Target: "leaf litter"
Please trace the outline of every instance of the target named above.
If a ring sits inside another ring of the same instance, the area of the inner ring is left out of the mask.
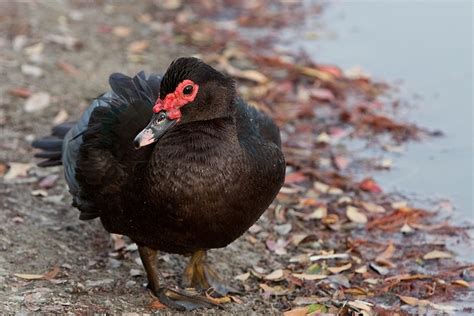
[[[281,129],[283,148],[288,166],[285,184],[273,205],[247,235],[247,243],[262,245],[259,266],[245,267],[233,278],[245,288],[245,294],[255,298],[259,296],[285,315],[302,315],[322,313],[344,315],[359,313],[364,315],[407,312],[406,306],[425,307],[451,312],[452,307],[441,302],[451,300],[471,288],[472,280],[460,271],[472,271],[474,267],[461,265],[445,244],[432,244],[433,239],[448,234],[462,234],[462,229],[438,222],[435,212],[416,207],[385,190],[376,180],[376,170],[392,168],[393,160],[386,158],[364,162],[367,169],[363,177],[357,176],[361,158],[349,149],[352,140],[362,140],[388,152],[401,153],[405,142],[433,138],[434,132],[399,120],[393,113],[393,103],[381,101],[393,88],[384,83],[375,81],[361,69],[344,70],[334,65],[321,64],[302,53],[275,49],[275,35],[269,34],[254,38],[245,36],[245,29],[262,28],[273,31],[298,23],[307,15],[321,11],[320,5],[310,9],[291,1],[274,2],[265,0],[248,2],[224,1],[225,5],[211,5],[207,0],[188,2],[184,7],[181,1],[165,1],[162,10],[148,10],[135,18],[143,26],[139,34],[156,34],[162,42],[187,46],[199,52],[201,58],[236,78],[239,93],[254,106],[273,117]],[[123,42],[130,63],[141,63],[153,50],[154,40],[134,37],[139,31],[122,23],[115,25],[102,25],[97,33],[111,33],[119,41]],[[53,103],[50,93],[13,85],[8,91],[14,97],[26,99],[23,110],[31,114],[47,108]],[[83,41],[75,36],[51,34],[45,40],[71,52],[83,49]],[[25,178],[33,165],[11,162],[3,180]],[[40,58],[46,46],[42,43],[26,43],[16,45],[32,59]],[[69,76],[81,76],[79,64],[57,60],[57,67]],[[127,253],[128,245],[121,235],[112,235],[114,255],[119,257]],[[13,274],[25,280],[53,279],[57,274]],[[240,298],[231,296],[215,297],[205,293],[218,304],[239,303]],[[58,177],[44,177],[39,186],[43,189],[53,188]],[[38,69],[22,66],[24,75],[35,78],[42,75]],[[69,114],[57,111],[56,122],[66,121]],[[159,301],[153,300],[149,306],[152,310],[165,308]],[[131,274],[139,278],[140,270],[134,269]],[[231,8],[232,14],[224,13],[224,8]],[[235,31],[234,26],[239,26],[244,33]]]

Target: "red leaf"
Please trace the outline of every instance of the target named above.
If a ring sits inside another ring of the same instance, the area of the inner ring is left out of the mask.
[[[374,193],[381,193],[382,191],[381,187],[371,178],[366,178],[359,183],[359,188],[365,191],[371,192]]]
[[[289,184],[302,182],[306,180],[307,179],[305,175],[303,173],[299,172],[294,172],[287,175],[286,174],[285,180],[285,184]]]

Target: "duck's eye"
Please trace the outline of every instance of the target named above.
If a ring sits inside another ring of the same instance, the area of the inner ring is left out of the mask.
[[[165,113],[161,113],[158,115],[157,122],[160,122],[166,119],[166,115]]]
[[[185,86],[183,90],[183,94],[188,95],[192,93],[193,91],[193,87],[192,85],[188,85],[186,86]]]

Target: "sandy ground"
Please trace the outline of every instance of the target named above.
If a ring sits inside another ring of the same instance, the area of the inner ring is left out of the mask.
[[[26,163],[35,162],[29,143],[35,137],[48,134],[54,117],[62,110],[66,111],[70,119],[76,118],[92,99],[107,89],[107,76],[113,72],[133,74],[142,69],[161,72],[175,56],[193,53],[186,48],[161,45],[157,34],[144,34],[134,17],[148,9],[146,2],[132,5],[124,3],[113,7],[77,1],[0,2],[0,83],[1,106],[0,163],[19,162]],[[62,167],[43,169],[32,167],[26,177],[10,180],[0,179],[0,312],[38,311],[43,312],[153,312],[147,306],[153,299],[144,287],[146,281],[143,275],[143,269],[139,264],[137,251],[132,247],[126,251],[116,252],[110,237],[97,220],[90,222],[79,221],[77,211],[70,206],[71,200],[62,176]],[[242,239],[225,249],[212,251],[211,256],[220,272],[229,279],[260,261],[259,252],[264,245],[251,246]],[[26,114],[23,107],[25,99],[9,95],[8,89],[25,86],[33,92],[45,91],[51,95],[50,105],[43,110]],[[159,262],[167,283],[178,284],[187,258],[163,254]],[[271,303],[249,295],[242,299],[248,303],[227,305],[227,312],[272,311]],[[131,41],[146,38],[151,43],[143,61],[136,63],[127,58],[127,46]],[[32,195],[32,191],[38,188],[38,181],[45,176],[56,173],[60,178],[53,188],[49,189],[46,197]],[[15,277],[14,273],[41,274],[60,266],[60,273],[51,281],[44,280],[28,281]],[[79,39],[81,48],[68,49],[47,39],[51,34],[62,34]],[[119,25],[133,29],[134,34],[125,39],[101,31],[110,25]],[[21,67],[24,63],[41,67],[43,74],[38,78],[21,72]],[[58,62],[67,62],[79,70],[78,74],[70,75],[57,66]],[[19,34],[25,36],[24,43],[18,38]],[[42,51],[36,55],[39,44]]]

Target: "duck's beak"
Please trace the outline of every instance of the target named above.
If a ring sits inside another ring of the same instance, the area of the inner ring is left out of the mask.
[[[149,124],[135,137],[134,141],[134,145],[137,150],[142,147],[153,143],[159,140],[168,130],[174,126],[178,122],[175,120],[169,119],[166,112],[162,111],[158,113],[154,113],[152,118]]]

